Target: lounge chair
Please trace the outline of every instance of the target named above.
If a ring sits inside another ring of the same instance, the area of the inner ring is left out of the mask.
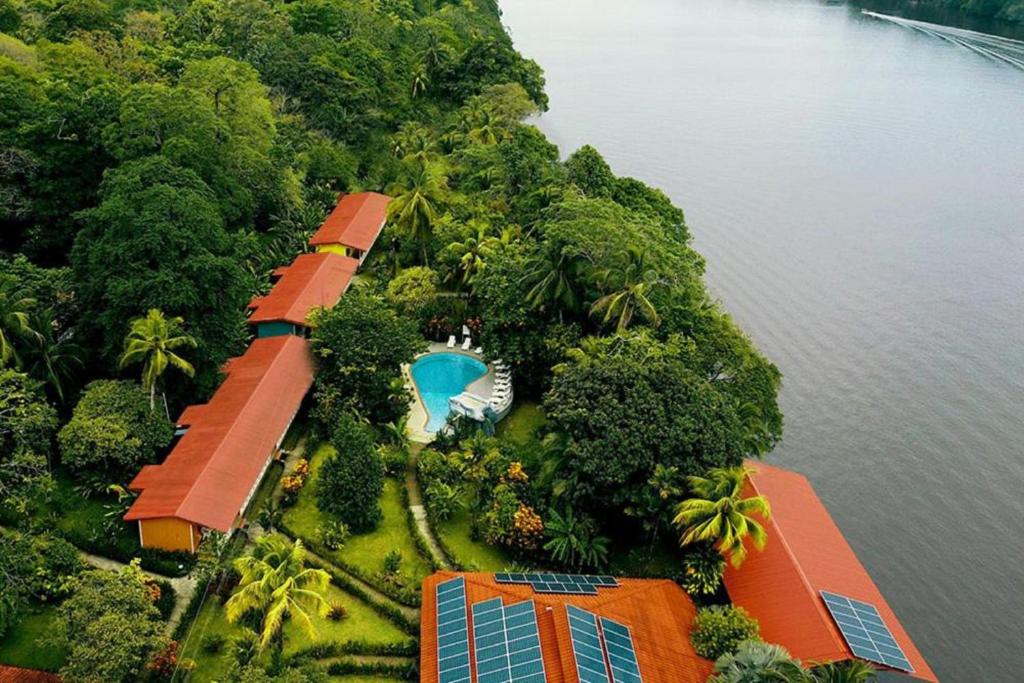
[[[456,336],[454,335],[450,335],[447,344],[447,348],[454,348],[456,344]]]
[[[472,341],[470,337],[466,337],[461,347],[463,351],[469,351],[472,345]]]
[[[474,349],[474,353],[478,355],[483,355],[483,350],[482,346],[479,346]]]

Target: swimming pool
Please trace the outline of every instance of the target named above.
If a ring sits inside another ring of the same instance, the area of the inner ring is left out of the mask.
[[[428,416],[428,421],[424,431],[434,434],[442,428],[449,415],[448,399],[463,392],[468,385],[487,373],[487,366],[479,360],[466,355],[455,353],[435,353],[423,357],[413,363],[411,373]]]

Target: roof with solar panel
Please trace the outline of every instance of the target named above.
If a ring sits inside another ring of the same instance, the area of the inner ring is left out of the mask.
[[[421,683],[703,683],[711,673],[712,664],[696,655],[688,638],[696,608],[682,589],[672,581],[660,579],[633,579],[599,575],[500,572],[496,574],[439,572],[424,581],[421,633]]]

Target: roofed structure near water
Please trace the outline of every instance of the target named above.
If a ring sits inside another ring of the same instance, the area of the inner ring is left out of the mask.
[[[382,230],[387,218],[387,207],[392,198],[382,194],[370,192],[341,195],[336,206],[308,243],[319,251],[334,251],[363,260]]]
[[[308,325],[307,319],[311,311],[317,308],[329,308],[334,306],[351,283],[359,264],[358,260],[332,252],[301,254],[292,264],[278,268],[272,273],[277,279],[267,296],[255,297],[248,305],[252,312],[248,320],[249,324],[255,326],[259,337],[298,333],[299,329]]]
[[[139,521],[141,542],[146,547],[194,551],[205,528],[225,532],[234,528],[262,478],[313,380],[313,367],[305,339],[290,334],[255,340],[243,355],[229,361],[225,366],[226,378],[207,404],[188,406],[178,421],[178,427],[187,430],[161,465],[146,465],[129,485],[132,490],[142,492],[123,518],[127,521]]]
[[[703,683],[711,673],[712,663],[698,656],[688,639],[696,608],[678,584],[666,579],[639,579],[552,574],[498,574],[439,572],[424,580],[422,593],[420,683],[486,683],[493,680],[512,680],[524,683],[580,683],[602,679],[635,683]]]
[[[732,603],[744,608],[759,621],[763,640],[784,646],[792,655],[807,664],[860,658],[929,682],[938,680],[804,476],[755,461],[746,462],[753,471],[747,483],[747,495],[764,495],[771,503],[772,517],[766,524],[769,541],[762,552],[750,552],[740,568],[727,567],[724,579]]]

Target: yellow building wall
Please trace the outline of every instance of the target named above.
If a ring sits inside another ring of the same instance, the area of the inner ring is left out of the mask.
[[[194,552],[199,543],[201,531],[192,524],[183,520],[172,518],[139,520],[140,536],[141,547],[178,551]]]
[[[326,244],[317,246],[317,252],[324,253],[334,253],[346,256],[350,255],[348,248],[338,244]]]

